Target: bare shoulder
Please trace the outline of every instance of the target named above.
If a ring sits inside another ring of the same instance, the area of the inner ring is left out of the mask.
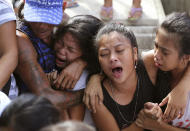
[[[24,58],[37,58],[37,53],[34,47],[33,46],[32,42],[30,40],[27,35],[19,31],[16,32],[18,44],[19,55],[19,59]]]
[[[154,50],[149,50],[151,51],[142,52],[141,56],[142,54],[142,59],[145,65],[145,67],[152,82],[154,85],[156,82],[156,76],[158,68],[155,66],[154,61]]]

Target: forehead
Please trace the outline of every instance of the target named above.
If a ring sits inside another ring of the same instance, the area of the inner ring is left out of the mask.
[[[159,45],[164,46],[165,48],[165,46],[172,49],[173,48],[177,49],[178,47],[179,49],[179,43],[180,37],[175,33],[170,33],[164,29],[163,28],[159,28],[157,33],[156,36],[155,42]]]
[[[101,36],[99,42],[98,43],[99,47],[103,46],[107,46],[105,47],[110,46],[114,46],[120,44],[129,44],[130,46],[130,40],[128,39],[122,34],[114,31],[115,32],[110,32],[109,34],[105,34]]]

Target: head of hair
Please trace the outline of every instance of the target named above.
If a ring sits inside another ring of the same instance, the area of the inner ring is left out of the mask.
[[[23,20],[24,16],[22,13],[22,11],[24,8],[24,2],[21,2],[18,8],[18,18],[21,20]]]
[[[45,98],[40,96],[36,96],[31,94],[23,94],[11,102],[6,108],[3,112],[0,118],[0,126],[4,127],[8,127],[14,130],[15,131],[37,131],[43,127],[44,127],[51,124],[57,123],[59,120],[59,113],[58,111],[49,100]]]
[[[176,34],[178,38],[178,42],[173,42],[176,43],[178,44],[176,45],[175,45],[179,51],[179,56],[183,56],[185,54],[189,55],[190,53],[190,16],[186,13],[175,13],[177,12],[173,13],[167,16],[166,18],[161,25],[161,28],[165,30],[168,33],[174,34],[176,37]]]
[[[95,36],[99,29],[103,24],[103,22],[97,18],[93,16],[89,15],[80,15],[78,16],[72,17],[68,22],[68,24],[64,26],[65,25],[62,25],[60,26],[55,34],[55,42],[62,38],[66,33],[70,33],[78,42],[77,43],[79,46],[82,52],[82,54],[81,58],[85,61],[87,62],[87,69],[90,73],[96,73],[100,70],[98,62],[97,54],[93,42],[94,44],[94,40]]]
[[[53,125],[46,127],[39,131],[95,131],[95,129],[89,125],[86,124],[82,122],[76,121],[67,121],[63,122]]]
[[[99,45],[98,44],[98,43],[103,35],[104,35],[108,34],[112,32],[116,32],[122,35],[127,39],[130,41],[131,47],[136,47],[138,50],[138,46],[137,43],[136,38],[133,32],[127,28],[128,27],[121,23],[110,23],[106,25],[101,28],[98,33],[96,37],[96,42],[95,40],[96,47],[97,49]]]

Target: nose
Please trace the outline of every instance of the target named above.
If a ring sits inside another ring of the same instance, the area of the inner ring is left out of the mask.
[[[67,52],[65,48],[64,47],[59,49],[59,53],[64,56],[66,56]]]
[[[154,49],[154,57],[156,61],[159,61],[161,58],[160,50],[158,49]]]
[[[110,62],[112,63],[118,61],[118,59],[115,53],[111,53],[110,58]]]
[[[40,26],[39,26],[41,30],[43,30],[52,29],[50,28],[54,26],[51,25],[46,23],[40,23]]]

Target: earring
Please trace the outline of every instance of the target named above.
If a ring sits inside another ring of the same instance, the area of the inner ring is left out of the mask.
[[[137,67],[137,61],[135,61],[134,66],[136,70]]]

